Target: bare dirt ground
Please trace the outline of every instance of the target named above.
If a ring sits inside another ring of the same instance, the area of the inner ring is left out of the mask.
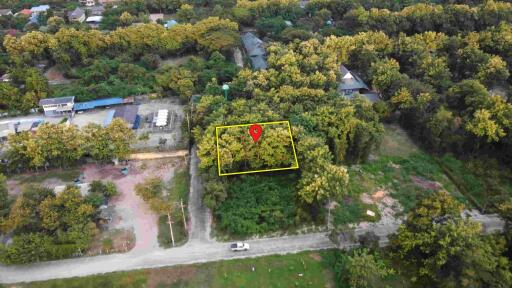
[[[48,80],[49,84],[67,84],[71,82],[71,80],[67,79],[62,72],[62,71],[59,70],[57,66],[52,66],[54,67],[49,68],[44,75]]]
[[[166,67],[164,66],[173,67],[179,66],[184,64],[189,60],[191,56],[183,56],[181,57],[172,57],[163,59],[160,63],[160,67]]]
[[[114,205],[117,216],[112,222],[109,228],[114,229],[132,229],[135,235],[136,241],[132,252],[136,252],[145,253],[149,251],[160,250],[157,239],[158,232],[158,228],[157,224],[158,216],[151,211],[148,206],[140,197],[135,194],[135,185],[144,181],[145,179],[153,177],[159,177],[166,181],[172,178],[175,170],[179,165],[183,165],[180,159],[168,159],[163,159],[139,161],[133,161],[129,163],[129,174],[126,176],[119,171],[123,166],[88,164],[84,168],[85,181],[89,182],[95,180],[106,180],[113,181],[118,188],[119,195],[113,198],[110,204]]]

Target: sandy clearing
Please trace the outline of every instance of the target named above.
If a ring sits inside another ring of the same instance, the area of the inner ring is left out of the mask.
[[[84,167],[84,171],[85,181],[89,182],[95,180],[106,180],[113,181],[119,189],[119,195],[112,199],[111,203],[115,208],[117,216],[111,228],[120,229],[133,229],[136,240],[135,246],[131,252],[136,253],[146,253],[150,251],[163,250],[159,246],[157,240],[158,230],[157,221],[159,216],[152,212],[147,204],[139,197],[135,193],[135,185],[144,181],[145,179],[153,177],[159,177],[166,181],[172,178],[175,171],[175,167],[180,164],[180,160],[170,159],[156,159],[158,160],[132,161],[129,164],[129,174],[126,176],[119,172],[122,166],[89,164]]]

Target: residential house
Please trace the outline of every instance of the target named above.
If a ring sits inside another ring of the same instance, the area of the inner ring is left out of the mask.
[[[0,16],[8,16],[13,15],[12,10],[10,9],[0,9]]]
[[[45,116],[59,116],[65,114],[71,113],[73,111],[74,101],[75,96],[67,96],[69,97],[49,98],[39,100],[39,105],[44,111]]]
[[[85,19],[85,11],[78,7],[76,9],[70,12],[69,11],[68,17],[69,21],[82,23]]]
[[[250,58],[253,69],[258,70],[267,69],[268,66],[266,58],[266,51],[264,46],[264,42],[258,38],[251,32],[246,32],[248,33],[243,34],[241,38],[246,51],[248,57]]]
[[[105,10],[104,6],[98,5],[100,6],[96,6],[88,7],[85,9],[88,11],[88,15],[91,16],[102,16]]]
[[[103,18],[103,16],[90,16],[85,20],[87,24],[88,24],[93,28],[97,28],[101,22]]]
[[[150,14],[149,17],[150,21],[154,23],[157,23],[157,20],[163,20],[164,16],[164,14],[160,13],[156,13],[154,14]]]
[[[35,6],[30,9],[31,12],[34,13],[38,14],[39,13],[46,12],[48,12],[46,11],[50,9],[50,6],[48,5],[38,5],[40,6]]]
[[[338,85],[338,92],[343,96],[349,99],[351,99],[357,94],[361,95],[365,97],[372,102],[376,102],[379,98],[377,93],[373,93],[359,76],[353,72],[349,70],[343,65],[341,65],[340,68],[341,79]]]

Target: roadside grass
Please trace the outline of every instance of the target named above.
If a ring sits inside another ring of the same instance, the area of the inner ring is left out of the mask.
[[[85,277],[55,280],[22,284],[21,287],[44,288],[61,288],[126,287],[131,288],[154,287],[210,287],[214,288],[251,287],[333,287],[332,270],[325,260],[335,250],[326,250],[317,252],[303,252],[295,254],[265,256],[261,257],[221,261],[207,263],[123,272],[110,273]]]
[[[172,241],[168,219],[167,215],[163,215],[159,216],[158,223],[158,241],[160,246],[164,248],[170,248],[180,246],[186,243],[188,238],[188,234],[184,227],[183,223],[181,210],[178,211],[174,210],[173,212],[172,219],[173,237],[174,235],[175,246],[172,246]]]
[[[467,197],[469,201],[481,211],[487,213],[492,213],[496,211],[495,203],[499,203],[504,200],[512,197],[512,171],[506,167],[501,166],[492,160],[486,159],[471,159],[464,161],[459,160],[448,154],[438,159],[438,162],[448,176],[457,186],[461,192]]]
[[[362,221],[373,222],[378,222],[380,219],[380,214],[377,205],[373,204],[368,204],[361,202],[363,201],[352,201],[348,203],[338,206],[333,212],[333,224],[337,227],[352,223],[357,223]],[[373,217],[366,214],[367,210],[373,211],[377,214]]]
[[[175,242],[175,246],[172,246],[172,242],[169,224],[167,215],[161,215],[158,220],[158,241],[160,246],[164,248],[170,248],[183,245],[187,242],[188,236],[188,232],[185,228],[183,222],[183,214],[180,206],[179,205],[181,199],[183,202],[185,215],[188,219],[188,213],[187,208],[189,189],[190,178],[187,166],[177,171],[167,187],[167,201],[175,204],[171,215],[173,223],[173,234]]]
[[[385,130],[383,138],[381,144],[379,148],[376,152],[377,156],[389,156],[406,157],[420,150],[412,140],[408,136],[406,131],[402,129],[399,125],[393,124],[389,125],[385,125]]]
[[[79,177],[81,172],[79,167],[72,167],[74,168],[60,169],[54,169],[46,171],[41,171],[36,173],[32,173],[20,174],[10,178],[10,180],[14,180],[19,182],[21,184],[36,183],[41,183],[48,179],[56,178],[64,182],[72,182]]]

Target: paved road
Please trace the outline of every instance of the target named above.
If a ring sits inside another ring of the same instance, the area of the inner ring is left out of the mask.
[[[198,172],[198,160],[194,147],[191,159],[190,171],[191,177],[191,186],[189,202],[189,209],[191,221],[190,225],[191,229],[188,243],[180,247],[169,249],[159,249],[150,251],[146,253],[138,253],[133,250],[124,254],[115,254],[45,262],[27,265],[9,266],[0,266],[0,283],[9,283],[26,282],[91,275],[110,272],[186,264],[241,258],[256,257],[267,255],[293,253],[308,250],[313,250],[333,248],[333,243],[322,233],[318,233],[285,237],[261,239],[248,241],[252,247],[250,251],[234,253],[229,250],[227,243],[219,243],[209,238],[211,218],[208,209],[201,204],[203,189]]]

